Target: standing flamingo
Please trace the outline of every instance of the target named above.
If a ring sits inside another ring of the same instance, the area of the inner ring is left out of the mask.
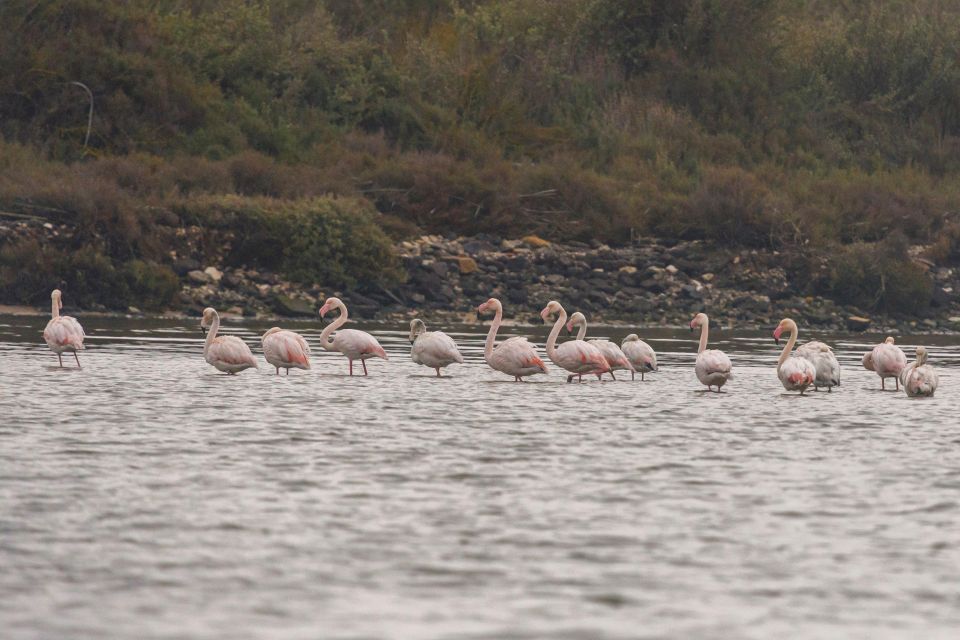
[[[894,344],[894,339],[891,335],[883,342],[874,347],[870,355],[870,361],[872,368],[881,378],[882,387],[885,391],[885,378],[895,378],[896,390],[899,390],[899,374],[908,362],[903,351]],[[866,357],[864,361],[865,367],[867,363]]]
[[[51,318],[48,322],[43,333],[43,337],[49,348],[58,355],[59,367],[63,368],[62,353],[68,351],[74,352],[78,368],[81,368],[77,354],[77,351],[85,349],[83,342],[85,335],[82,327],[76,319],[70,316],[59,316],[62,308],[62,292],[58,289],[54,289],[51,294],[52,307],[51,312]]]
[[[611,378],[616,379],[613,371],[618,370],[629,370],[633,376],[635,373],[635,368],[623,351],[614,343],[608,340],[596,339],[592,339],[588,343],[598,348],[603,355],[610,367]],[[584,340],[587,330],[587,323],[584,314],[580,312],[575,312],[570,318],[566,326],[568,332],[572,332],[574,326],[579,326],[579,329],[576,340]]]
[[[830,393],[833,387],[840,385],[840,365],[831,348],[823,342],[817,341],[810,341],[796,349],[796,354],[812,362],[816,370],[816,377],[814,383],[814,390],[818,391],[819,387],[826,387]]]
[[[799,391],[802,396],[805,390],[814,383],[817,373],[816,368],[811,361],[802,356],[791,353],[798,337],[798,327],[792,319],[782,319],[773,333],[776,344],[779,344],[782,332],[790,332],[790,337],[779,358],[777,368],[777,374],[782,384],[787,391]]]
[[[658,371],[657,357],[655,352],[649,344],[639,338],[637,334],[631,334],[624,338],[621,344],[621,348],[623,352],[634,366],[636,370],[641,373],[641,378],[643,381],[645,372],[654,372]],[[636,375],[632,372],[632,380]]]
[[[279,368],[285,368],[287,376],[291,368],[309,370],[311,366],[309,361],[310,349],[308,343],[300,334],[277,327],[273,327],[263,334],[261,341],[265,360],[276,368],[276,375],[279,375]]]
[[[557,320],[548,337],[546,345],[546,350],[549,357],[554,363],[571,373],[566,379],[569,384],[575,375],[590,374],[595,374],[599,379],[603,373],[611,372],[610,366],[600,350],[595,346],[585,341],[577,339],[565,342],[557,347],[556,340],[560,331],[567,319],[567,314],[561,305],[555,301],[550,301],[540,314],[545,323],[551,315],[557,314]]]
[[[423,321],[417,318],[410,321],[411,359],[416,363],[436,369],[436,376],[441,378],[440,369],[454,363],[463,363],[463,357],[453,339],[441,331],[427,332]]]
[[[732,365],[726,354],[719,350],[710,350],[706,349],[708,341],[709,319],[705,313],[698,313],[689,324],[691,332],[699,326],[701,330],[698,353],[695,366],[695,373],[700,382],[708,386],[708,390],[712,391],[712,386],[717,386],[717,394],[724,384],[733,378]]]
[[[903,384],[906,394],[910,397],[933,396],[938,386],[939,379],[935,369],[930,365],[926,364],[928,354],[924,346],[917,346],[916,351],[916,361],[903,369],[900,376],[900,380]]]
[[[331,297],[326,300],[319,312],[322,319],[332,308],[337,308],[340,312],[339,317],[324,329],[320,337],[321,343],[324,349],[330,351],[339,351],[347,357],[349,362],[349,375],[353,376],[353,361],[359,359],[363,366],[364,376],[368,375],[365,360],[374,357],[379,357],[387,361],[387,356],[384,350],[373,336],[366,332],[352,329],[345,329],[338,331],[331,341],[329,338],[330,334],[346,323],[348,318],[347,308],[341,300],[335,297]]]
[[[511,337],[495,347],[496,336],[502,321],[503,310],[500,301],[494,298],[489,299],[478,307],[478,315],[494,310],[495,316],[486,338],[484,353],[487,364],[493,369],[513,376],[516,382],[522,382],[523,377],[538,374],[547,374],[547,368],[532,345],[523,337]]]
[[[233,375],[248,368],[258,368],[257,362],[246,343],[236,336],[217,336],[220,325],[220,318],[216,310],[208,307],[203,312],[201,323],[201,330],[205,332],[204,357],[206,361],[220,371]]]

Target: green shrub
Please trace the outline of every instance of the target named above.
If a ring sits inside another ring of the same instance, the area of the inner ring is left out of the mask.
[[[215,225],[227,231],[231,239],[225,258],[227,266],[244,266],[271,269],[295,281],[345,287],[395,282],[401,277],[392,244],[377,224],[375,213],[365,201],[345,198],[316,198],[290,201],[262,197],[248,198],[226,196],[198,198],[181,203],[175,208],[186,222],[203,226]]]
[[[820,292],[844,304],[853,304],[865,309],[908,315],[920,314],[929,307],[932,293],[932,282],[925,269],[911,260],[907,254],[907,244],[903,235],[895,234],[886,240],[875,243],[857,243],[843,247],[837,247],[832,254],[826,280],[819,285]]]

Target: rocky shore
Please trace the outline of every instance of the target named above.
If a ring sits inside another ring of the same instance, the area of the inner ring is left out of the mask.
[[[270,271],[224,267],[215,256],[205,262],[193,257],[191,237],[198,232],[188,228],[178,233],[183,245],[170,251],[170,266],[181,281],[177,305],[169,313],[197,316],[205,306],[214,306],[228,314],[251,317],[314,317],[323,299],[333,294],[345,299],[354,319],[400,319],[419,314],[437,320],[476,322],[475,306],[492,296],[502,298],[507,315],[520,322],[539,322],[538,312],[551,298],[562,302],[568,310],[583,310],[594,322],[623,323],[635,326],[684,326],[696,312],[706,310],[719,325],[749,328],[769,327],[787,315],[804,325],[823,330],[960,332],[960,270],[925,264],[934,282],[936,306],[923,317],[890,318],[820,297],[799,295],[808,288],[787,270],[794,257],[774,251],[735,250],[697,242],[674,242],[642,237],[623,247],[578,243],[556,244],[532,235],[515,240],[489,236],[461,237],[424,236],[395,246],[407,281],[390,288],[363,282],[348,292],[315,283],[309,286],[286,281]],[[40,241],[53,241],[71,232],[67,225],[0,221],[0,240],[33,235]],[[0,299],[1,304],[16,305],[23,301]],[[141,310],[132,306],[126,312],[137,315]]]

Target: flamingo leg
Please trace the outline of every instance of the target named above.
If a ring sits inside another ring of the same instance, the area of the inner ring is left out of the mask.
[[[644,381],[645,381],[645,375],[643,371],[641,371],[641,380]]]
[[[895,378],[896,390],[897,391],[899,391],[899,378]]]
[[[349,375],[352,376],[353,376],[353,372],[352,359],[350,359],[349,362]]]
[[[78,356],[76,351],[74,351],[75,360],[76,360],[78,368],[82,368],[79,362]]]
[[[635,380],[635,372],[631,372],[631,379],[632,381]]]
[[[364,375],[365,376],[367,376],[367,369],[365,363],[365,359],[361,359],[361,363],[363,367]]]
[[[832,387],[828,387],[828,393],[832,393]]]
[[[881,378],[882,390],[885,390],[885,378]]]
[[[276,367],[276,375],[279,376],[279,367]]]
[[[59,365],[61,368],[63,367],[62,362],[62,357],[60,353],[57,354],[58,357]]]
[[[573,374],[571,374],[567,376],[567,382],[568,384],[572,382],[573,376],[574,378]]]
[[[439,366],[434,369],[436,370],[436,374],[438,378],[441,377]]]
[[[616,380],[616,378],[612,369],[609,372],[613,380]]]
[[[289,376],[289,374],[290,368],[288,368],[290,367],[286,368],[286,375]]]

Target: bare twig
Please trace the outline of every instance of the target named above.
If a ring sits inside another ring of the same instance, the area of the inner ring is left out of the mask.
[[[87,128],[83,148],[86,152],[91,133],[94,110],[94,97],[92,92],[86,84],[76,81],[70,81],[68,84],[80,87],[85,90],[88,96],[90,104],[89,107]]]

